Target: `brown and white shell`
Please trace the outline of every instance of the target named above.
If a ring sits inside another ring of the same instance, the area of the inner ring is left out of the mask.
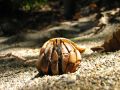
[[[44,44],[40,50],[39,60],[36,62],[36,66],[39,72],[44,74],[55,75],[62,74],[66,73],[71,72],[71,73],[76,71],[78,66],[79,66],[81,59],[81,53],[85,51],[85,50],[86,49],[82,48],[70,40],[65,38],[55,38],[51,39],[44,43]]]

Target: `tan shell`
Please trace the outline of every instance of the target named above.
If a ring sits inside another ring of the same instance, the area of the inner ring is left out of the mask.
[[[54,38],[52,39],[51,39],[46,42],[45,43],[40,50],[40,54],[39,59],[36,63],[36,66],[38,70],[41,74],[41,72],[44,74],[56,75],[70,72],[75,72],[80,63],[81,57],[81,53],[85,51],[85,50],[86,49],[82,48],[70,40],[65,38]]]

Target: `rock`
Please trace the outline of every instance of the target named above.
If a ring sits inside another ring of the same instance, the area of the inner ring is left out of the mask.
[[[93,51],[103,51],[108,52],[113,51],[120,50],[120,25],[114,30],[113,31],[113,32],[105,41],[103,45],[91,48]]]

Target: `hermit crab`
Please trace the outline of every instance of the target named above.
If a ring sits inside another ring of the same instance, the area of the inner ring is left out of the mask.
[[[70,72],[71,73],[76,71],[78,66],[79,66],[81,59],[81,53],[85,51],[85,50],[86,49],[82,48],[75,43],[68,39],[64,38],[55,38],[51,39],[44,43],[40,50],[39,60],[36,63],[36,68],[38,69],[39,73],[45,74],[54,75],[62,74]]]

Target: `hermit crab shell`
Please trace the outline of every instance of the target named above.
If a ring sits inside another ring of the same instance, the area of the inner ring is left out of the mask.
[[[39,72],[45,74],[55,75],[71,72],[71,73],[76,71],[76,70],[80,63],[81,59],[81,53],[85,51],[85,50],[86,49],[82,48],[70,40],[65,38],[54,38],[52,39],[51,39],[44,43],[45,44],[41,47],[40,52],[39,59],[36,63],[36,66]]]

